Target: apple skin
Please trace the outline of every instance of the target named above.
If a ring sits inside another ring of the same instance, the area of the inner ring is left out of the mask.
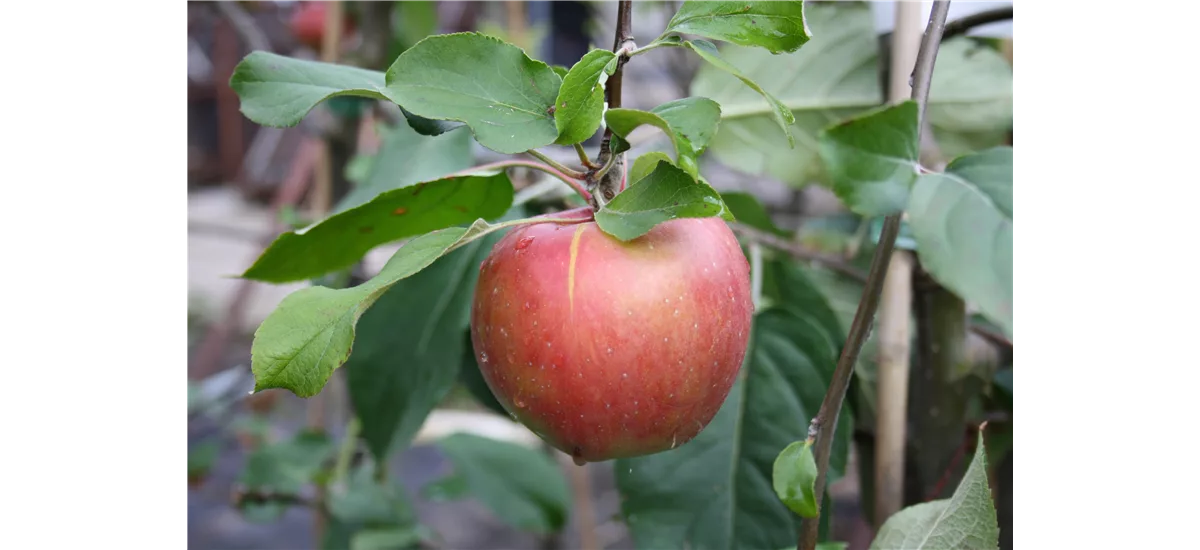
[[[573,456],[577,463],[645,455],[672,449],[691,440],[711,421],[728,395],[746,355],[753,313],[748,262],[731,230],[720,218],[693,218],[662,222],[645,235],[624,243],[602,232],[592,220],[578,223],[537,223],[520,226],[499,240],[482,264],[473,302],[470,326],[474,351],[485,381],[505,409],[549,444]]]

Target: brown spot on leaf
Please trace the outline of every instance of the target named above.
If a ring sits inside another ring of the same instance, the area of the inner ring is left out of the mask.
[[[373,232],[374,228],[371,226],[365,226],[359,228],[359,232],[363,234],[367,234]]]
[[[392,215],[403,215],[407,213],[407,209],[404,207],[397,207],[392,213]]]
[[[465,207],[461,205],[455,205],[453,208],[458,211],[465,214],[468,213],[468,209]]]

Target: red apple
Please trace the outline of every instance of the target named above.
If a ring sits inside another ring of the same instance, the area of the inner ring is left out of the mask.
[[[480,268],[471,317],[472,344],[484,378],[501,404],[516,418],[557,449],[572,455],[577,463],[645,455],[675,448],[693,439],[718,412],[738,374],[747,349],[753,311],[748,263],[729,227],[719,218],[679,219],[659,224],[644,236],[624,243],[602,232],[589,215],[580,223],[535,223],[517,227],[498,242]]]

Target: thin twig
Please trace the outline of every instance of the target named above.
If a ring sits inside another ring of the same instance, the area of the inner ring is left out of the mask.
[[[912,75],[913,88],[912,98],[918,105],[918,120],[924,122],[934,67],[939,45],[942,40],[944,23],[950,4],[950,0],[934,0],[929,21]],[[922,127],[918,125],[918,133]]]
[[[866,281],[866,274],[836,256],[814,251],[792,241],[738,222],[729,224],[734,233],[753,243],[762,244],[786,253],[796,259],[817,264],[861,282]]]
[[[607,80],[605,86],[605,98],[608,110],[621,107],[622,97],[623,67],[629,58],[628,54],[637,48],[633,42],[632,27],[632,0],[621,0],[618,4],[618,14],[612,51],[618,54],[617,64],[614,72]],[[595,193],[597,198],[610,199],[619,191],[624,182],[623,178],[624,170],[622,169],[619,175],[610,171],[605,173],[609,177],[595,179]],[[597,159],[600,164],[607,165],[612,156],[611,149],[612,129],[606,126]],[[592,203],[598,208],[600,203]],[[620,181],[613,181],[619,177]]]
[[[994,345],[1012,350],[1012,341],[1001,333],[985,326],[972,322],[970,328],[972,332],[980,336]]]
[[[895,214],[885,217],[878,245],[874,252],[864,291],[828,390],[822,403],[809,428],[809,437],[815,437],[815,455],[817,470],[814,492],[818,499],[823,500],[834,432],[842,404],[860,352],[876,312],[889,261],[898,233],[901,215]],[[936,56],[950,2],[946,0],[936,0],[933,6],[914,69],[912,99],[918,103],[919,121],[923,121]],[[804,519],[798,543],[798,550],[814,550],[817,544],[819,529],[819,517]]]
[[[317,506],[316,502],[296,494],[276,492],[269,489],[250,489],[238,487],[234,489],[231,496],[232,504],[236,509],[245,504],[260,504],[275,503],[313,507]]]

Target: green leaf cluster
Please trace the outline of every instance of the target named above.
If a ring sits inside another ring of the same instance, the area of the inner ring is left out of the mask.
[[[622,59],[614,52],[596,49],[568,69],[550,67],[513,45],[484,34],[469,32],[430,36],[407,44],[385,72],[286,57],[266,52],[252,52],[237,67],[229,83],[241,100],[241,111],[254,122],[269,126],[293,126],[324,101],[347,96],[389,101],[399,106],[408,124],[385,129],[381,151],[356,160],[352,168],[357,185],[323,220],[279,236],[241,276],[248,279],[276,283],[310,280],[351,267],[376,246],[409,239],[379,276],[352,289],[308,288],[289,296],[256,332],[252,363],[257,389],[284,388],[304,397],[318,393],[334,370],[346,362],[375,365],[371,357],[408,356],[415,362],[431,360],[452,365],[462,343],[452,338],[431,347],[429,338],[379,347],[367,340],[352,357],[360,320],[382,298],[384,306],[364,320],[363,330],[384,323],[389,311],[415,306],[402,297],[415,282],[392,287],[425,269],[450,270],[449,281],[465,280],[481,246],[460,255],[457,269],[436,260],[457,247],[466,246],[512,205],[513,189],[505,171],[467,170],[470,154],[468,135],[481,145],[501,153],[515,154],[554,144],[575,145],[589,139],[605,122],[619,145],[640,125],[656,127],[672,141],[674,158],[654,153],[634,161],[630,186],[596,212],[598,227],[620,241],[639,238],[659,223],[685,217],[734,217],[719,195],[700,175],[697,160],[717,134],[723,108],[715,100],[697,96],[669,102],[648,111],[604,107],[604,84]],[[664,45],[687,47],[712,64],[731,73],[775,105],[774,117],[789,139],[792,114],[774,97],[722,59],[714,44],[705,40],[682,41],[677,32],[778,52],[793,52],[810,39],[802,2],[686,2],[659,38],[642,50]],[[420,406],[388,406],[390,419],[375,426],[373,413],[365,431],[376,452],[384,453],[396,431],[402,436],[415,428],[397,428],[401,418],[422,418],[454,379],[452,366],[433,379],[425,378],[429,395]],[[389,385],[364,383],[358,406],[372,410]],[[430,307],[437,311],[451,303],[461,305],[470,286],[461,286]],[[427,320],[439,329],[463,325],[461,314],[452,318]],[[404,378],[378,366],[361,366],[355,372],[386,373],[384,379]],[[438,358],[421,355],[436,347]]]
[[[825,129],[820,135],[820,153],[829,170],[834,191],[854,212],[869,218],[904,213],[921,265],[941,284],[978,307],[988,319],[998,324],[1008,337],[1012,337],[1012,246],[1013,242],[1012,147],[1001,146],[962,156],[949,163],[944,172],[927,172],[919,166],[918,116],[916,103],[907,101],[859,115]]]

